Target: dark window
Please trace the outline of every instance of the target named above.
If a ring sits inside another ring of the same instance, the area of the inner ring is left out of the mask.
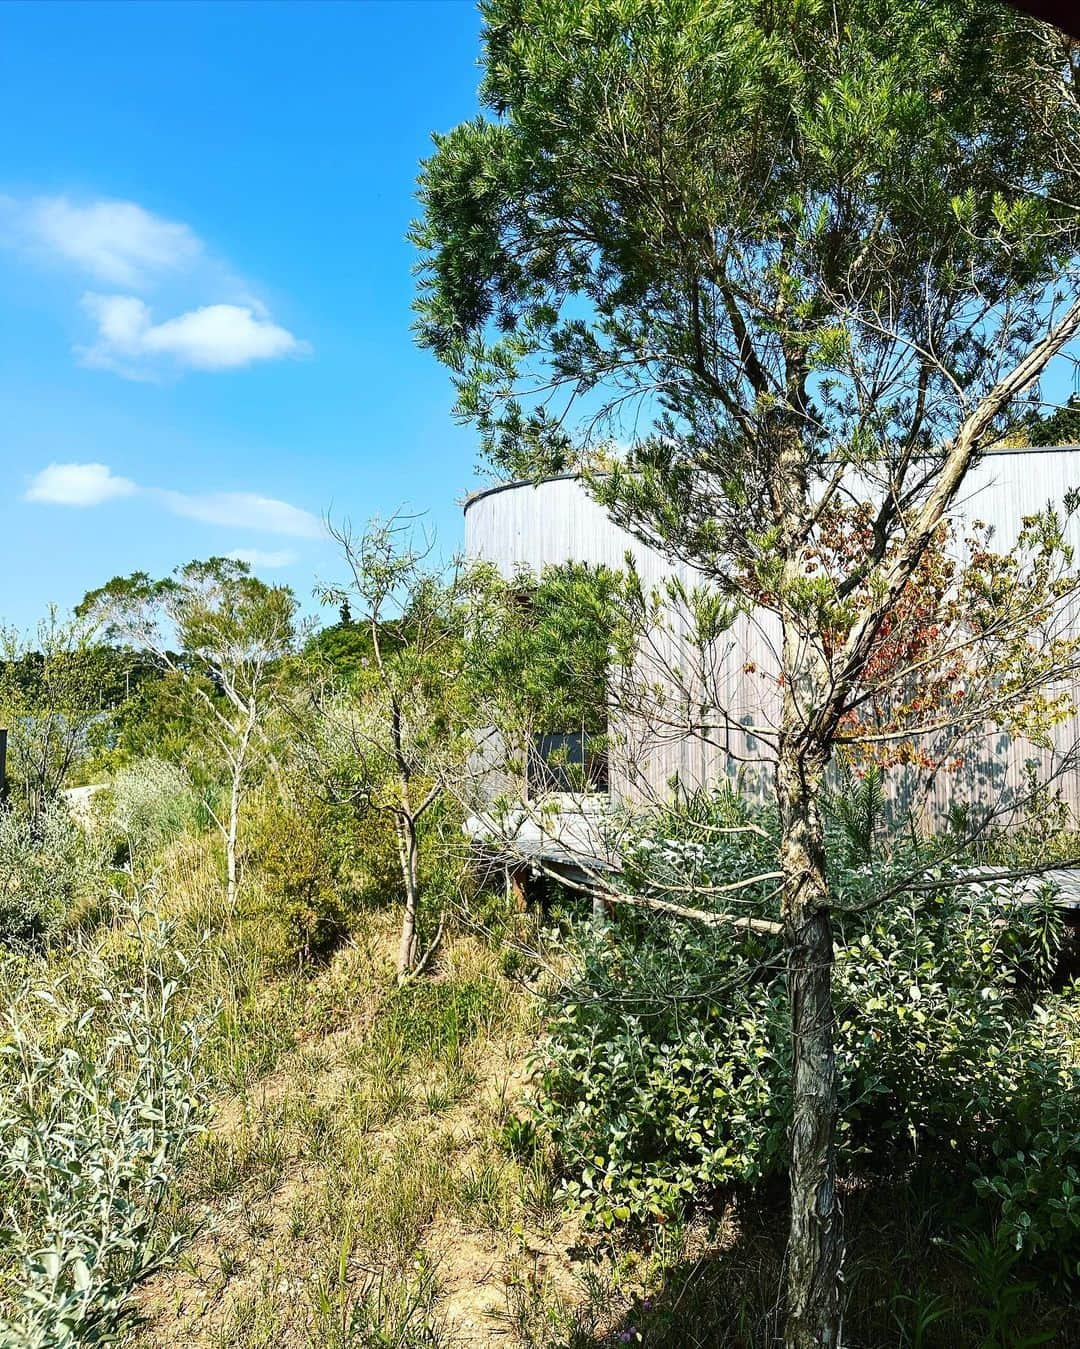
[[[590,736],[582,732],[555,732],[535,736],[530,750],[527,777],[530,797],[555,792],[608,792],[607,758],[600,737]]]

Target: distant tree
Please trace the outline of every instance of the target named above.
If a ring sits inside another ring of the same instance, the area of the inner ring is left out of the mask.
[[[348,623],[342,622],[324,627],[313,633],[305,645],[306,654],[320,663],[342,680],[347,682],[358,676],[372,657],[373,652],[370,630],[361,623],[354,621],[351,617]]]
[[[186,690],[186,672],[172,671],[158,662],[133,651],[128,653],[139,672],[137,679],[133,679],[131,693],[118,708],[107,742],[99,751],[98,758],[110,769],[120,768],[147,757],[161,758],[182,765],[201,786],[210,787],[217,769],[191,722]],[[186,666],[186,660],[177,652],[177,661]]]
[[[112,653],[97,639],[93,625],[77,618],[63,619],[54,607],[29,637],[12,628],[0,630],[0,724],[8,729],[8,774],[35,820],[86,755],[94,729],[109,718],[111,710],[123,696],[123,683]]]
[[[836,1072],[832,986],[834,895],[826,866],[822,812],[827,770],[873,686],[883,643],[978,458],[1003,435],[1021,397],[1080,332],[1079,51],[1060,34],[992,0],[747,0],[485,0],[482,99],[489,113],[440,136],[421,176],[419,339],[453,370],[460,416],[475,425],[495,470],[515,477],[589,454],[599,433],[632,439],[625,455],[604,455],[591,486],[619,522],[655,548],[694,564],[717,599],[697,604],[703,650],[730,639],[740,619],[760,625],[776,651],[778,718],[751,728],[771,754],[782,829],[779,856],[794,1052],[786,1344],[794,1349],[840,1344],[842,1237],[836,1186]],[[1026,547],[1038,575],[1014,590],[1015,607],[988,619],[991,641],[1012,635],[1037,657],[1050,604],[1069,587],[1061,522],[1048,516]],[[950,628],[969,654],[988,631],[978,616],[967,633]],[[713,709],[701,731],[740,729],[738,717]],[[920,670],[904,659],[886,663],[891,684]]]
[[[1041,447],[1080,445],[1080,395],[1073,393],[1068,399],[1065,405],[1056,407],[1051,411],[1035,411],[1030,413],[1012,428],[1006,439],[1008,443],[1020,446],[1026,445]]]
[[[323,603],[340,607],[347,603],[354,617],[349,633],[365,639],[366,653],[358,663],[348,665],[346,679],[332,677],[316,690],[316,728],[305,741],[313,773],[320,777],[332,799],[390,819],[395,830],[404,896],[397,971],[402,981],[425,968],[442,934],[439,928],[425,950],[421,942],[424,828],[440,807],[465,799],[475,714],[464,642],[471,595],[481,578],[460,566],[447,574],[429,562],[430,547],[418,543],[409,525],[395,519],[372,524],[358,536],[346,525],[331,528],[348,571],[348,579],[320,590]],[[316,643],[314,651],[326,653],[326,646]]]
[[[225,780],[226,804],[211,809],[225,847],[228,904],[235,905],[239,881],[239,828],[242,809],[256,769],[269,752],[267,729],[294,652],[297,635],[296,600],[287,586],[269,586],[251,574],[246,564],[220,557],[180,566],[170,577],[153,581],[145,572],[118,578],[87,594],[77,611],[99,623],[111,636],[156,663],[167,678],[174,707],[181,706],[195,736],[202,737],[215,755]]]

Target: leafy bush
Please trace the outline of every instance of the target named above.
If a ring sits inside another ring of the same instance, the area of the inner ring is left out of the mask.
[[[357,814],[350,812],[351,818],[344,822],[340,808],[336,813],[339,824],[335,852],[339,874],[360,903],[378,906],[398,902],[404,892],[396,834],[390,818],[373,810]]]
[[[1077,1127],[1077,1103],[1080,1099],[1080,1005],[1075,984],[1061,994],[1047,998],[1036,1006],[1031,1019],[1000,1056],[997,1076],[998,1096],[981,1102],[990,1125],[990,1146],[976,1162],[975,1190],[993,1204],[1000,1219],[1000,1231],[1014,1246],[1049,1266],[1051,1273],[1067,1282],[1080,1282],[1080,1134]]]
[[[254,883],[245,901],[247,915],[267,927],[282,963],[325,959],[349,933],[362,910],[401,902],[404,888],[396,834],[390,814],[354,803],[327,804],[301,788],[293,795],[284,797],[268,786],[252,798],[243,837],[246,868]],[[420,884],[424,899],[424,924],[434,927],[440,913],[470,897],[470,877],[463,865],[467,850],[459,807],[439,800],[425,814],[420,824]]]
[[[904,1172],[918,1166],[934,1177],[974,1178],[976,1191],[994,1204],[993,1216],[1022,1250],[1075,1277],[1080,1249],[1080,1182],[1074,1105],[1080,1094],[1076,996],[1046,991],[1062,941],[1060,919],[1048,893],[1035,897],[996,887],[953,886],[943,870],[931,888],[845,918],[837,930],[835,986],[842,1118],[840,1159],[845,1170]],[[779,938],[622,911],[604,934],[590,933],[571,949],[572,971],[553,1007],[544,1045],[537,1117],[562,1159],[566,1194],[597,1224],[675,1215],[728,1182],[758,1183],[785,1169],[791,1057],[783,955]],[[723,885],[770,871],[771,819],[720,794],[712,803],[693,802],[684,822],[671,813],[638,840],[626,868],[636,894],[702,904]],[[899,859],[870,860],[849,819],[830,834],[837,890],[858,900],[881,889]],[[766,882],[753,882],[758,911],[770,903]]]
[[[189,779],[182,769],[171,763],[157,758],[146,758],[117,771],[109,790],[97,811],[100,823],[133,865],[145,864],[169,841],[201,822],[200,803]]]
[[[61,800],[47,804],[33,821],[20,810],[0,808],[0,944],[18,949],[42,945],[57,933],[75,904],[92,886],[98,874],[97,859],[84,833]]]
[[[281,964],[326,957],[348,933],[349,915],[343,897],[329,835],[327,811],[299,809],[295,803],[281,800],[278,794],[265,791],[252,801],[245,833],[246,863],[256,882],[245,898],[245,915],[268,927]]]
[[[663,920],[620,929],[615,941],[594,937],[584,941],[573,983],[556,1008],[543,1049],[538,1114],[566,1167],[565,1193],[590,1221],[608,1227],[621,1220],[674,1217],[713,1189],[735,1182],[758,1182],[782,1164],[788,1108],[788,1048],[781,991],[775,982],[745,973],[758,967],[763,953],[753,940],[735,940],[732,934]]]
[[[1032,991],[1049,977],[1061,943],[1061,925],[1049,896],[1034,902],[1001,886],[978,889],[945,886],[871,911],[863,920],[847,921],[835,945],[834,1000],[838,1016],[838,1067],[847,1097],[844,1114],[847,1147],[868,1165],[898,1165],[930,1151],[941,1165],[959,1168],[987,1140],[988,1120],[999,1120],[1016,1064],[1013,1043],[1032,1018]]]
[[[111,1343],[129,1313],[132,1288],[172,1255],[178,1240],[162,1231],[161,1212],[183,1151],[203,1127],[205,1097],[194,1066],[202,1031],[179,1011],[185,964],[173,949],[170,928],[145,918],[137,923],[138,971],[120,976],[97,953],[84,966],[52,981],[18,977],[7,1016],[8,1035],[0,1065],[0,1202],[5,1232],[0,1300],[0,1340],[12,1349],[62,1349]]]
[[[773,808],[756,806],[726,784],[715,791],[695,793],[669,809],[644,816],[624,829],[621,840],[624,887],[629,893],[679,902],[708,903],[723,895],[723,911],[736,914],[743,909],[757,915],[779,917],[778,892],[775,880],[778,824]],[[730,891],[731,881],[766,877],[738,892]]]

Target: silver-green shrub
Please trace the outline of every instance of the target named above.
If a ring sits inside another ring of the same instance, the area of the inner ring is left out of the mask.
[[[204,1128],[206,1096],[196,1065],[202,1031],[181,1009],[187,965],[172,945],[170,928],[156,919],[135,919],[131,941],[107,960],[98,952],[69,965],[66,977],[15,976],[0,1062],[0,1341],[8,1349],[69,1349],[113,1343],[130,1315],[133,1288],[174,1254],[179,1238],[168,1232],[162,1214],[184,1150]]]
[[[197,795],[187,774],[179,767],[161,759],[150,757],[136,762],[116,773],[99,811],[99,821],[113,841],[122,847],[133,865],[145,864],[167,843],[197,822],[199,807]]]
[[[0,808],[0,946],[25,948],[44,944],[59,929],[74,903],[93,885],[97,872],[97,861],[90,843],[62,800],[47,804],[33,821],[21,810]]]

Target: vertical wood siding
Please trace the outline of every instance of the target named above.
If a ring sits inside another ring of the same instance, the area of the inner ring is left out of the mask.
[[[739,776],[748,791],[766,791],[772,775],[769,745],[745,728],[775,726],[780,706],[775,676],[778,627],[774,615],[738,620],[722,652],[713,653],[707,670],[689,670],[693,661],[677,616],[671,622],[672,630],[650,633],[637,673],[649,670],[651,680],[669,691],[663,721],[677,723],[675,686],[691,686],[699,700],[727,705],[739,726],[713,727],[704,735],[674,724],[643,726],[624,717],[614,726],[610,783],[614,796],[635,802],[667,799],[673,777],[690,789],[726,774]],[[475,494],[465,505],[466,554],[495,565],[504,577],[571,561],[622,569],[630,553],[647,592],[674,577],[690,588],[701,579],[687,564],[672,562],[619,529],[574,477],[559,477],[536,484],[514,484]],[[928,789],[912,774],[891,774],[890,793],[903,802],[921,792],[932,815],[940,815],[958,800],[969,799],[987,806],[1005,800],[1025,784],[1026,764],[1033,759],[1044,776],[1066,767],[1057,785],[1072,808],[1080,812],[1080,766],[1071,762],[1072,749],[1080,740],[1080,720],[1072,718],[1054,731],[1054,748],[1042,750],[997,731],[987,732],[961,774],[939,773]],[[1013,547],[1025,516],[1063,502],[1067,492],[1080,489],[1080,447],[993,452],[972,472],[955,515],[962,521],[981,521],[991,528],[991,545],[999,552]],[[1068,533],[1080,559],[1080,519],[1069,523]]]

